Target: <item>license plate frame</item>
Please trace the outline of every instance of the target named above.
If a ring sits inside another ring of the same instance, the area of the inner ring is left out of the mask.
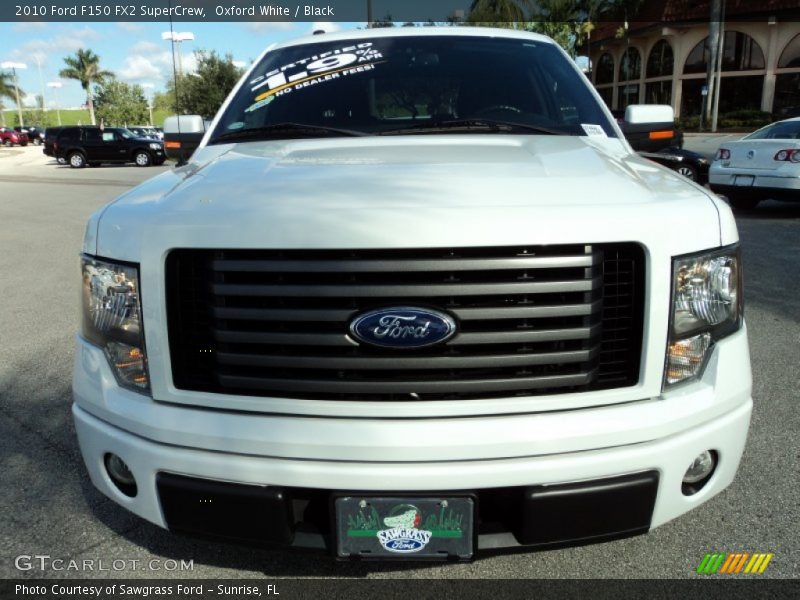
[[[341,559],[355,558],[374,560],[457,560],[464,561],[471,560],[475,552],[477,539],[475,531],[476,497],[469,494],[421,494],[415,495],[391,494],[381,495],[348,493],[335,496],[332,505],[335,528],[335,545],[337,557]]]
[[[734,179],[734,185],[738,187],[752,187],[754,183],[755,176],[751,175],[737,175]]]

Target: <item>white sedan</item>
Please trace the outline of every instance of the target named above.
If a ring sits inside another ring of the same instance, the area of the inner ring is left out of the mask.
[[[732,207],[739,209],[753,209],[761,200],[768,199],[800,201],[800,118],[793,118],[768,125],[737,141],[727,142],[718,150],[709,172],[709,182],[712,190],[727,197]]]

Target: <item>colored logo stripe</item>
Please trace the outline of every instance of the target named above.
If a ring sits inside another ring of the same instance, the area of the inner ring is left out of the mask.
[[[741,573],[752,574],[760,574],[764,572],[767,566],[774,556],[774,553],[758,553],[738,552],[736,553],[706,553],[696,570],[697,574],[737,574]]]

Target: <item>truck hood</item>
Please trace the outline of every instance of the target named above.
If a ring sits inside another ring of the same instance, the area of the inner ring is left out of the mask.
[[[720,207],[707,192],[670,171],[630,153],[619,140],[597,137],[506,135],[420,135],[388,138],[376,137],[254,142],[200,148],[189,165],[165,173],[129,191],[96,215],[87,230],[86,251],[103,256],[140,262],[144,251],[164,254],[173,247],[266,248],[331,248],[469,246],[640,241],[647,245],[668,243],[673,255],[721,244]]]

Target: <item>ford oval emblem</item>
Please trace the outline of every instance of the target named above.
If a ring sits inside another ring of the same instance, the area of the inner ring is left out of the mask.
[[[390,348],[412,349],[430,346],[447,340],[456,333],[456,323],[449,315],[435,310],[411,307],[389,307],[375,310],[362,314],[351,321],[349,330],[352,336],[359,341],[371,345]]]

